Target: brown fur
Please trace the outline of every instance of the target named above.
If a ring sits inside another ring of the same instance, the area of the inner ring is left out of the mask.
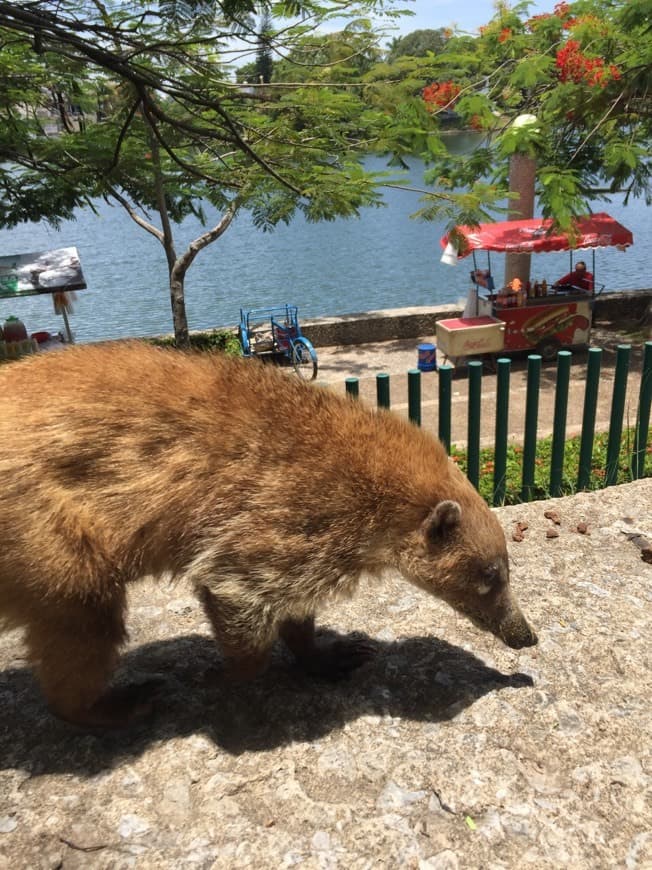
[[[0,523],[0,621],[25,628],[29,656],[53,711],[72,721],[101,725],[131,717],[132,708],[116,712],[120,700],[105,691],[123,640],[126,585],[140,577],[170,572],[194,584],[223,650],[237,672],[246,675],[259,671],[279,633],[301,660],[319,659],[312,618],[321,601],[335,594],[352,592],[361,573],[377,575],[390,568],[456,607],[515,647],[537,642],[509,592],[505,538],[496,518],[433,437],[391,413],[366,410],[362,405],[255,362],[161,350],[138,342],[72,348],[0,368],[0,477],[2,492]],[[365,655],[359,649],[342,667],[355,667]]]

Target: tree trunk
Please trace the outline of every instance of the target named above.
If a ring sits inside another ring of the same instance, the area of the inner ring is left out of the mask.
[[[173,323],[176,346],[189,348],[190,344],[185,302],[184,283],[185,276],[177,276],[174,269],[170,275],[170,299],[173,319]]]
[[[509,216],[510,220],[528,219],[534,217],[534,199],[536,168],[536,160],[524,154],[513,154],[510,160],[509,183],[510,192],[518,193],[520,198],[510,201]],[[524,288],[530,278],[531,254],[507,254],[505,260],[505,286],[514,278],[520,278]]]
[[[150,142],[155,181],[157,208],[161,221],[162,237],[161,241],[164,248],[168,265],[170,297],[176,346],[186,348],[190,346],[188,325],[186,312],[184,287],[185,269],[180,269],[178,264],[171,224],[165,194],[165,182],[161,165],[159,144],[154,131],[150,130]]]

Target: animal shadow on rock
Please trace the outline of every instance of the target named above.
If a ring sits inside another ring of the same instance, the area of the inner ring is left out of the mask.
[[[29,668],[13,668],[0,674],[0,769],[28,769],[32,776],[65,772],[88,777],[139,756],[153,743],[173,737],[202,734],[228,753],[268,750],[295,742],[316,740],[363,715],[389,715],[415,721],[446,722],[487,693],[506,688],[520,688],[534,685],[531,677],[523,673],[504,674],[488,666],[471,653],[436,637],[412,637],[391,642],[372,641],[377,651],[373,659],[344,680],[333,683],[306,676],[293,665],[284,649],[276,649],[269,670],[250,683],[233,683],[225,676],[212,638],[190,635],[143,645],[124,654],[115,683],[145,682],[153,676],[163,677],[155,715],[134,728],[92,733],[69,726],[49,714]],[[322,630],[323,637],[347,637]]]

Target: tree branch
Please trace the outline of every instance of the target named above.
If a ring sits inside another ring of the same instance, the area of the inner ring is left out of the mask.
[[[179,257],[178,257],[173,270],[175,276],[184,275],[194,260],[198,253],[222,235],[230,225],[238,212],[240,204],[236,199],[230,203],[221,219],[214,227],[191,242],[185,252]]]
[[[124,197],[112,186],[110,190],[111,195],[127,212],[134,222],[151,234],[163,245],[164,243],[164,237],[163,232],[139,215],[128,200]]]

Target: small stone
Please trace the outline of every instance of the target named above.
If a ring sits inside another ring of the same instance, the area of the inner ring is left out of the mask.
[[[408,807],[412,804],[421,800],[427,795],[427,791],[408,791],[401,788],[391,781],[379,796],[377,800],[377,805],[380,810],[397,810]]]
[[[455,852],[451,850],[446,850],[431,856],[425,860],[419,860],[419,870],[458,870],[459,866],[459,861]]]
[[[512,536],[512,540],[515,542],[521,542],[524,540],[524,536],[518,529],[513,532]]]
[[[552,527],[547,529],[546,533],[546,537],[549,538],[555,538],[559,537],[559,532],[556,528]]]
[[[329,851],[331,848],[331,842],[329,833],[325,831],[316,831],[312,838],[311,845],[313,850],[318,851]]]
[[[610,771],[612,780],[620,783],[629,788],[639,788],[643,789],[647,787],[650,781],[649,777],[645,773],[640,762],[636,757],[630,756],[624,756],[614,760],[611,765]]]
[[[577,532],[581,534],[590,534],[587,523],[582,521],[577,524]]]
[[[118,827],[118,833],[124,838],[145,833],[150,829],[150,823],[145,819],[134,814],[125,814],[120,820]]]
[[[16,828],[18,824],[16,820],[12,817],[8,816],[0,816],[0,834],[9,833],[13,832]]]
[[[561,519],[559,513],[553,509],[549,509],[544,512],[544,517],[550,520],[557,525],[561,525]]]

